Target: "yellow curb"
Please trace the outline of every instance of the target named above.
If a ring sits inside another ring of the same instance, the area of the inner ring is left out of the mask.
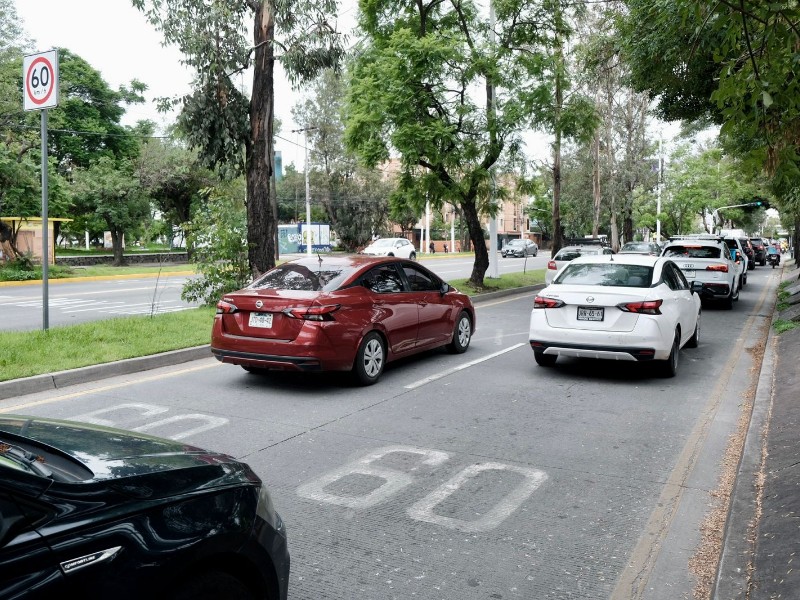
[[[105,281],[119,279],[153,278],[171,276],[183,276],[196,274],[192,271],[170,271],[168,272],[162,272],[112,275],[72,277],[68,278],[48,279],[48,283],[56,284],[72,282],[91,281]],[[44,280],[13,281],[6,281],[0,282],[0,287],[8,287],[29,285],[36,284],[42,284]]]

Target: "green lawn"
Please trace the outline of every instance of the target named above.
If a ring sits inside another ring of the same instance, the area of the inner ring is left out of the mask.
[[[209,343],[212,319],[215,310],[212,306],[159,315],[116,318],[60,327],[53,327],[46,331],[14,331],[0,332],[0,381],[59,371],[201,345]],[[474,289],[463,279],[449,281],[459,290],[470,295],[539,284],[544,282],[544,269],[505,275],[495,279],[486,278],[482,290]],[[104,272],[110,268],[114,274],[140,274],[144,272],[142,267],[96,267]],[[158,272],[159,268],[155,267],[145,272]],[[182,269],[188,265],[176,265]]]

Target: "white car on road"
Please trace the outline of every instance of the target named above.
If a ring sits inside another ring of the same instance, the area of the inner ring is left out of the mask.
[[[734,301],[739,300],[740,288],[740,275],[741,267],[732,259],[729,248],[721,238],[688,236],[680,239],[671,238],[664,248],[662,256],[671,258],[683,272],[687,280],[691,282],[697,281],[703,285],[699,293],[702,300],[719,300],[724,308],[731,309]]]
[[[378,238],[360,252],[363,254],[378,256],[394,256],[414,260],[416,259],[416,250],[413,244],[405,238]]]
[[[560,356],[646,362],[659,361],[661,374],[671,377],[677,373],[679,350],[685,346],[695,347],[699,344],[701,303],[698,292],[700,285],[691,286],[675,263],[668,258],[631,254],[584,256],[575,258],[560,271],[552,283],[536,295],[530,319],[529,340],[536,362],[543,367],[553,365]]]

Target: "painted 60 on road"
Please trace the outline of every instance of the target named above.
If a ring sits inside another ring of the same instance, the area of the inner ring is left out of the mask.
[[[492,530],[522,505],[525,501],[547,478],[547,474],[539,470],[496,462],[485,462],[469,465],[421,499],[407,508],[406,513],[410,518],[466,532],[482,532]],[[411,474],[377,463],[391,454],[409,454],[418,456],[420,465],[434,468],[443,465],[451,457],[444,451],[406,446],[389,446],[374,451],[363,457],[325,474],[299,487],[297,493],[304,498],[354,509],[366,509],[385,501],[413,483],[414,479]],[[521,481],[494,505],[475,520],[458,519],[437,514],[434,509],[475,477],[496,473],[508,475],[509,471],[516,474]],[[332,484],[358,475],[367,476],[383,482],[370,491],[357,495],[334,493]]]

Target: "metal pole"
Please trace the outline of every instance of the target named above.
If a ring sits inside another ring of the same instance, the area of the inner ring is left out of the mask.
[[[659,146],[658,159],[659,163],[658,168],[657,197],[656,234],[656,241],[660,243],[661,241],[661,223],[660,219],[661,205],[662,170],[662,135],[660,131],[659,136]]]
[[[309,167],[308,138],[309,127],[304,129],[305,137],[305,177],[306,199],[306,253],[309,258],[312,254],[311,221],[310,192]]]
[[[49,240],[48,201],[48,172],[47,149],[47,128],[48,120],[47,109],[41,111],[41,176],[42,198],[42,242],[43,246],[42,257],[42,285],[43,330],[49,330],[49,289],[48,285],[49,253]]]

